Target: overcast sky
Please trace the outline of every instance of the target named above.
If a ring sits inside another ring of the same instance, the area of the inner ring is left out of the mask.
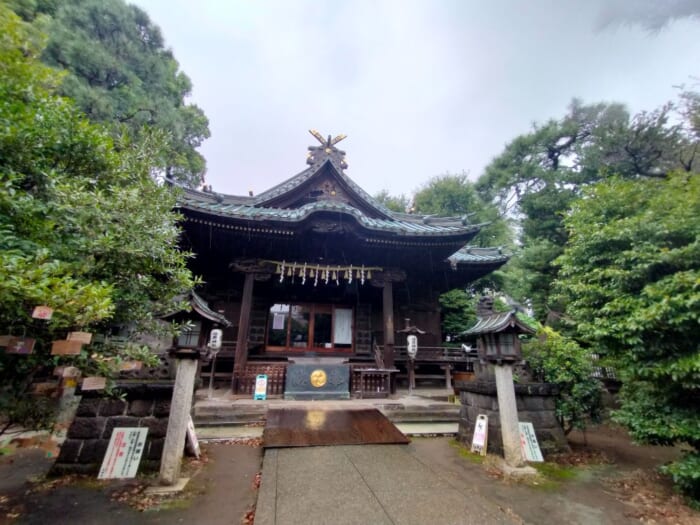
[[[324,135],[348,134],[338,147],[347,152],[348,175],[372,195],[385,188],[392,194],[411,194],[433,176],[467,171],[474,180],[511,139],[529,130],[532,123],[563,116],[573,96],[588,102],[615,101],[626,103],[631,111],[651,110],[676,97],[679,84],[691,85],[700,73],[700,20],[682,15],[700,12],[699,0],[508,0],[486,2],[474,0],[338,0],[332,1],[272,0],[135,0],[163,30],[165,40],[194,86],[190,101],[200,106],[209,118],[212,136],[200,150],[208,161],[207,183],[219,192],[233,194],[259,193],[304,169],[307,146],[317,143],[307,130],[314,127]],[[667,7],[679,16],[654,31],[634,21],[655,27],[665,20]]]

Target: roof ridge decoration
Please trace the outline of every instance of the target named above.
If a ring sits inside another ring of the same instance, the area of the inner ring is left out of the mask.
[[[344,134],[339,134],[334,138],[330,135],[325,139],[316,129],[312,129],[308,131],[319,142],[320,146],[309,146],[306,161],[309,167],[305,170],[275,186],[257,195],[253,200],[253,206],[263,206],[301,185],[315,175],[321,172],[326,164],[330,164],[340,180],[362,201],[384,219],[393,219],[395,214],[375,199],[349,177],[344,171],[348,167],[345,151],[337,149],[336,144],[348,137]]]
[[[311,166],[321,165],[326,159],[330,160],[335,165],[339,166],[341,171],[348,167],[346,160],[346,155],[345,151],[339,150],[334,145],[348,137],[344,134],[340,134],[332,139],[330,134],[326,140],[316,129],[312,129],[308,132],[318,140],[321,146],[308,146],[307,163]]]

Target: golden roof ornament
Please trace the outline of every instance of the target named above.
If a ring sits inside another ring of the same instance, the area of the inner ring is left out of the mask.
[[[347,137],[345,134],[340,134],[333,138],[329,134],[326,140],[315,128],[308,131],[319,141],[320,146],[308,146],[309,153],[307,155],[307,164],[312,165],[316,165],[321,163],[327,159],[329,159],[336,164],[342,169],[346,169],[348,165],[345,159],[345,152],[336,148],[335,145]]]

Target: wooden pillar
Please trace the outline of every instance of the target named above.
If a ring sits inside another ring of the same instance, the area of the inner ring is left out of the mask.
[[[253,272],[245,273],[245,278],[239,320],[235,354],[234,368],[232,382],[232,389],[234,393],[238,391],[238,378],[245,369],[248,355],[248,344],[250,317],[252,307],[253,287],[255,275]]]
[[[393,293],[393,288],[392,281],[388,279],[384,281],[383,292],[383,314],[384,336],[384,366],[387,368],[394,368],[394,351],[395,339],[394,316]]]

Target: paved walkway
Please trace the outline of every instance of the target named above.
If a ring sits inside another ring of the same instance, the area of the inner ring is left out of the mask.
[[[412,445],[364,445],[358,446],[315,447],[266,450],[263,462],[262,483],[259,494],[255,521],[255,525],[349,525],[360,524],[385,525],[449,525],[512,523],[495,504],[478,497],[475,492],[458,485],[420,460],[416,455]]]

